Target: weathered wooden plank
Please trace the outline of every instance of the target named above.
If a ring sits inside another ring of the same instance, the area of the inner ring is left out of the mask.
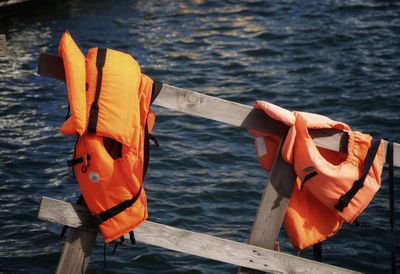
[[[249,106],[214,97],[164,84],[154,104],[196,116],[212,119],[232,125],[259,130],[276,135],[282,135],[286,132],[287,127],[281,123],[269,117],[261,111]],[[346,151],[348,135],[334,130],[311,130],[310,133],[316,144],[321,147],[336,151]],[[39,60],[38,73],[41,75],[65,81],[65,74],[61,58],[59,56],[42,53]],[[394,159],[395,166],[400,166],[400,144],[395,144]]]
[[[158,96],[153,103],[156,105],[179,111],[188,114],[202,117],[229,124],[235,126],[259,130],[277,135],[282,135],[287,131],[287,127],[280,122],[269,117],[262,111],[249,106],[206,95],[185,89],[179,88],[164,84]]]
[[[165,248],[232,264],[243,266],[273,273],[355,273],[353,271],[286,254],[273,251],[258,247],[223,239],[208,235],[193,232],[147,221],[135,229],[135,237],[138,242],[146,243]],[[38,215],[40,219],[75,227],[87,227],[90,220],[89,214],[83,206],[49,198],[43,196]]]
[[[6,46],[6,36],[4,34],[0,34],[0,57],[5,57],[7,53]]]
[[[85,273],[87,267],[89,262],[93,247],[95,243],[97,233],[92,231],[75,228],[70,228],[67,238],[65,243],[63,252],[59,260],[56,272],[58,274],[66,274]]]
[[[269,249],[273,249],[279,233],[286,211],[294,184],[296,179],[296,175],[292,165],[285,162],[281,157],[281,153],[277,153],[275,161],[264,192],[253,225],[249,238],[249,244]],[[252,269],[239,268],[238,274],[250,274],[263,273],[263,272],[251,270]],[[281,151],[283,144],[282,140],[279,145],[279,151]]]

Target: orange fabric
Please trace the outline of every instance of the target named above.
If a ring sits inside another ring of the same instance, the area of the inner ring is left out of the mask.
[[[318,176],[316,176],[307,181],[304,188],[308,190],[316,197],[327,207],[334,211],[338,216],[347,222],[352,223],[357,216],[364,210],[380,187],[381,183],[381,173],[383,168],[384,158],[384,147],[382,141],[372,167],[369,172],[363,186],[357,193],[343,212],[338,211],[333,207],[338,203],[338,198],[347,192],[361,175],[362,169],[366,155],[371,144],[372,136],[349,130],[348,126],[342,123],[336,123],[331,120],[325,120],[326,123],[325,128],[335,128],[341,130],[345,129],[349,136],[348,149],[347,155],[343,158],[343,154],[333,152],[322,154],[313,141],[309,133],[308,129],[313,128],[323,128],[323,125],[317,121],[321,117],[300,113],[296,113],[296,127],[297,133],[294,151],[297,158],[294,162],[294,166],[298,177],[302,180],[310,173],[307,167],[313,167],[313,171],[318,172]],[[341,157],[343,159],[338,163],[334,161]]]
[[[361,175],[365,157],[371,145],[372,136],[352,131],[348,125],[332,120],[327,117],[312,113],[300,112],[289,113],[281,108],[268,103],[257,102],[256,107],[264,110],[269,116],[282,122],[291,127],[284,143],[282,154],[283,159],[293,164],[298,177],[295,184],[285,217],[284,222],[285,228],[289,238],[294,247],[302,249],[331,237],[339,230],[344,222],[352,223],[357,216],[366,208],[382,184],[380,179],[384,161],[384,147],[382,141],[374,161],[362,188],[357,193],[343,212],[336,210],[335,206],[338,202],[340,197],[347,192]],[[349,136],[348,153],[337,152],[317,147],[309,134],[309,129],[335,129],[346,132]],[[255,131],[250,131],[256,138],[256,148],[258,157],[263,168],[270,172],[277,152],[277,148],[280,141],[278,137]],[[302,188],[302,181],[313,172],[317,172],[316,176],[307,179]]]
[[[292,163],[292,148],[294,143],[295,135],[295,127],[292,126],[295,124],[295,117],[292,112],[280,107],[270,103],[263,101],[256,101],[255,108],[263,110],[267,115],[274,119],[282,122],[286,125],[291,127],[289,131],[288,136],[285,141],[283,145],[282,152],[282,156],[285,161]],[[273,163],[275,159],[280,140],[279,137],[264,133],[264,132],[249,129],[249,131],[256,139],[256,148],[257,154],[260,160],[262,167],[268,171],[271,171]]]
[[[325,206],[307,190],[300,191],[301,179],[297,178],[287,210],[284,220],[284,226],[290,241],[294,247],[301,250],[309,246],[322,241],[332,236],[341,228],[343,221],[331,210]]]
[[[86,128],[86,97],[85,86],[86,78],[85,57],[74,41],[69,33],[65,32],[62,37],[59,44],[59,54],[63,61],[66,79],[66,83],[68,92],[68,98],[70,103],[71,113],[72,114],[70,120],[67,125],[62,126],[60,130],[65,134],[71,135],[76,133],[82,135]]]
[[[98,121],[96,129],[96,134],[109,137],[127,145],[130,144],[132,139],[136,139],[139,130],[138,125],[131,127],[125,125],[132,125],[134,121],[140,119],[140,113],[134,110],[140,109],[138,92],[141,79],[141,72],[138,64],[131,55],[107,48],[105,64],[103,67],[103,75],[101,85],[99,105]],[[87,99],[87,109],[89,110],[95,98],[98,74],[96,64],[98,48],[93,48],[88,51],[87,58],[87,78],[88,82]],[[87,122],[90,114],[88,110],[87,115]]]
[[[130,55],[110,49],[105,50],[104,65],[100,76],[97,65],[99,48],[89,49],[86,59],[82,61],[86,66],[84,70],[75,68],[75,64],[82,62],[81,58],[77,60],[69,59],[69,65],[64,65],[66,70],[68,94],[73,115],[64,124],[61,128],[62,132],[69,135],[79,133],[79,137],[74,152],[74,159],[84,159],[72,166],[82,194],[91,214],[96,215],[134,197],[140,192],[139,197],[134,204],[113,217],[101,223],[99,227],[107,243],[129,232],[148,217],[146,197],[143,185],[145,130],[146,122],[151,131],[156,118],[150,108],[150,103],[153,85],[153,79],[141,73],[139,65]],[[90,111],[95,100],[98,93],[98,113],[95,133],[88,133],[88,125],[92,115]],[[69,51],[75,54],[77,47],[68,33],[64,34],[61,43],[68,38],[69,47],[59,45],[63,50],[63,56],[74,56]],[[84,101],[82,97],[82,81],[84,89]]]
[[[104,143],[104,137],[91,134],[84,134],[77,142],[74,158],[90,155],[90,159],[88,162],[87,170],[83,171],[84,163],[78,164],[74,166],[74,173],[78,181],[81,192],[92,215],[98,214],[126,200],[131,199],[133,195],[137,193],[142,184],[142,178],[143,162],[131,158],[135,155],[131,148],[123,146],[123,150],[126,150],[123,157],[114,160],[106,149]],[[143,189],[139,198],[133,205],[114,217],[100,224],[99,228],[103,235],[106,243],[118,238],[132,230],[144,220],[148,217],[145,191]]]
[[[153,85],[153,81],[151,78],[144,74],[142,74],[139,90],[140,98],[140,105],[142,108],[141,112],[146,112],[148,113],[147,118],[145,117],[141,117],[141,126],[144,127],[147,121],[148,132],[151,133],[155,122],[155,117],[154,113],[149,106],[150,106],[151,94],[152,96],[151,92],[145,92],[148,90],[152,90]]]

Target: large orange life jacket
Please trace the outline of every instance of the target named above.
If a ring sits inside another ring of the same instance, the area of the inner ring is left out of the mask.
[[[148,160],[148,138],[154,123],[154,115],[150,108],[153,92],[156,86],[152,79],[142,73],[138,64],[132,56],[112,49],[92,48],[85,57],[67,31],[62,37],[59,46],[59,55],[63,58],[71,116],[60,128],[61,132],[67,135],[78,135],[73,159],[68,163],[72,166],[85,202],[107,243],[131,231],[148,217],[145,191],[143,187],[143,179],[146,172]]]
[[[258,101],[256,107],[264,110],[269,116],[284,123],[290,127],[289,131],[282,149],[282,156],[284,160],[294,165],[297,177],[284,220],[284,226],[290,240],[294,247],[302,249],[319,242],[335,234],[340,228],[344,222],[352,223],[368,205],[381,186],[381,177],[384,161],[384,146],[382,141],[374,139],[369,135],[354,131],[347,125],[316,114],[301,112],[292,113],[270,103]],[[333,151],[316,146],[309,133],[309,129],[336,129],[347,133],[349,137],[346,153]],[[277,148],[279,141],[278,137],[255,131],[250,131],[256,138],[257,154],[261,164],[266,170],[270,171],[277,152]]]

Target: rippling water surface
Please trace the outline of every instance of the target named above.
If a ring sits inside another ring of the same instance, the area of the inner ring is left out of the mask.
[[[71,1],[27,9],[23,15],[7,18],[0,22],[0,32],[8,34],[8,56],[0,59],[0,167],[0,273],[53,273],[64,241],[58,236],[62,227],[37,220],[36,216],[39,200],[44,195],[73,202],[78,195],[78,187],[65,163],[71,154],[74,140],[61,135],[57,130],[66,115],[67,101],[64,83],[38,76],[36,70],[39,53],[44,50],[55,54],[60,36],[65,29],[69,30],[84,50],[96,46],[113,48],[132,53],[137,57],[144,71],[160,81],[252,106],[256,99],[263,99],[290,109],[316,112],[347,123],[355,129],[400,142],[400,5],[395,1],[245,1],[210,2],[206,1]],[[258,165],[251,138],[245,130],[155,107],[158,121],[155,128],[161,147],[152,151],[151,166],[145,183],[149,202],[150,220],[246,243],[268,175]],[[346,226],[334,237],[324,243],[323,262],[370,273],[388,272],[390,243],[389,231],[387,176],[384,172],[383,187],[367,210],[360,216],[361,227]],[[116,255],[107,257],[108,267],[103,269],[102,242],[99,238],[87,273],[235,273],[237,267],[141,244],[119,249]],[[280,238],[283,251],[296,254],[282,230]],[[310,258],[309,249],[299,255]]]

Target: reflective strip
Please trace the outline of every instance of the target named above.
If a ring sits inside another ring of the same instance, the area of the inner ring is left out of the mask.
[[[257,137],[255,140],[256,148],[258,157],[261,157],[268,154],[268,152],[264,139],[264,137]]]

